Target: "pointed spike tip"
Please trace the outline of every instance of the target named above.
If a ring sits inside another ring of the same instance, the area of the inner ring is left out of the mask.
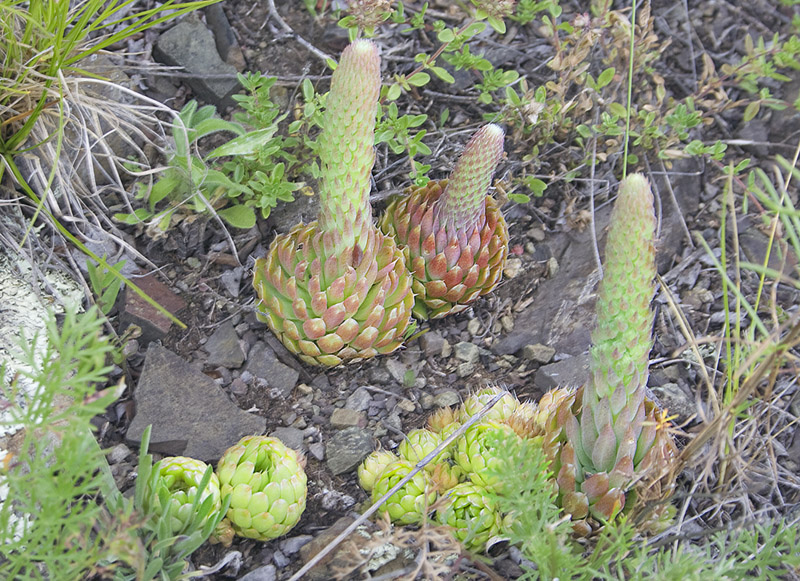
[[[485,205],[486,195],[493,175],[503,156],[504,144],[504,132],[501,127],[495,124],[487,124],[474,133],[466,145],[451,174],[444,192],[437,202],[439,223],[452,235],[460,231],[468,233],[480,222],[485,213]]]

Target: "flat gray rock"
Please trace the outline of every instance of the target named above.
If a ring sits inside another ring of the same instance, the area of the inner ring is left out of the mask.
[[[326,449],[327,466],[335,476],[355,469],[366,456],[373,451],[373,440],[370,432],[358,427],[349,427],[338,432],[328,441]]]
[[[231,368],[237,368],[241,366],[244,361],[244,353],[237,333],[231,321],[228,321],[220,325],[209,338],[203,348],[208,354],[207,365],[212,366],[221,366]]]
[[[235,444],[245,435],[262,434],[266,428],[266,420],[242,410],[232,403],[220,387],[210,378],[164,347],[153,344],[148,349],[142,373],[134,394],[137,412],[128,430],[126,437],[129,442],[139,444],[145,428],[152,424],[150,450],[171,455],[183,455],[205,461],[216,461],[226,449]]]
[[[187,77],[186,82],[192,89],[198,98],[219,108],[223,108],[232,104],[231,96],[240,89],[236,75],[238,71],[235,67],[223,61],[218,53],[213,33],[201,22],[195,18],[187,18],[161,35],[154,46],[153,55],[158,61],[168,65],[182,67],[186,72],[196,74],[196,77]],[[230,75],[230,78],[209,78],[209,75]]]
[[[269,387],[275,389],[275,394],[269,397],[289,397],[299,378],[299,372],[279,361],[274,351],[259,341],[253,347],[248,356],[247,370],[256,377],[265,381]]]
[[[369,390],[364,387],[359,387],[347,398],[345,408],[357,411],[366,411],[369,407],[372,400],[372,395]]]
[[[251,571],[239,579],[239,581],[275,581],[277,578],[277,568],[273,565],[269,564]]]
[[[296,428],[288,427],[278,427],[269,434],[270,436],[278,439],[288,447],[299,452],[305,452],[304,436],[302,431]]]
[[[587,228],[582,232],[554,235],[551,244],[559,256],[559,269],[557,274],[542,283],[533,302],[514,319],[514,330],[493,344],[492,351],[498,355],[515,354],[528,345],[541,344],[554,348],[556,352],[578,355],[590,346],[590,330],[594,327],[595,313],[596,288],[600,278],[592,248],[591,230]]]
[[[571,388],[577,388],[584,384],[589,378],[589,367],[590,357],[588,352],[574,357],[569,357],[560,361],[540,367],[536,372],[534,378],[534,383],[538,390],[547,391],[556,387]]]

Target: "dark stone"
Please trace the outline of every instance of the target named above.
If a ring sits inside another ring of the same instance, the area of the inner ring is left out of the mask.
[[[373,451],[373,442],[370,433],[359,427],[354,426],[338,431],[328,442],[326,448],[327,466],[335,476],[355,469],[366,456]]]
[[[137,413],[128,430],[126,437],[128,441],[139,444],[146,426],[152,425],[150,450],[171,455],[184,455],[208,462],[218,460],[224,451],[244,436],[263,433],[266,427],[266,420],[239,409],[216,384],[213,380],[167,349],[153,343],[147,351],[144,367],[134,394],[137,409]]]
[[[308,562],[354,522],[353,517],[341,517],[333,525],[318,535],[310,542],[301,547],[299,553],[304,564]],[[339,545],[321,559],[306,575],[309,580],[316,581],[326,581],[334,577],[333,573],[338,567],[349,564],[350,550],[346,550],[341,558],[337,554],[343,546]],[[360,545],[366,544],[361,535],[352,535],[351,540]]]
[[[270,436],[278,439],[289,448],[301,452],[305,451],[304,439],[303,432],[297,428],[285,427],[278,427],[269,434]]]
[[[219,108],[224,108],[233,104],[232,97],[240,88],[236,75],[237,71],[235,67],[223,61],[217,51],[213,35],[202,22],[194,18],[187,18],[161,35],[153,48],[153,55],[156,60],[170,66],[180,67],[193,76],[187,77],[186,82],[200,100],[214,105]],[[219,78],[218,75],[229,75],[229,78]]]
[[[206,22],[213,34],[217,52],[224,61],[233,66],[240,72],[244,71],[246,67],[245,59],[228,19],[225,14],[221,3],[216,3],[205,7]]]
[[[280,362],[277,358],[274,351],[260,342],[254,345],[248,356],[247,371],[266,382],[269,387],[275,389],[277,397],[289,397],[299,378],[299,372],[292,368]]]
[[[364,387],[359,387],[348,397],[345,404],[345,408],[357,411],[364,411],[368,409],[372,400],[372,396],[368,389]]]
[[[237,368],[241,366],[244,361],[244,353],[241,346],[238,335],[231,321],[227,321],[219,326],[209,338],[203,348],[208,353],[207,366],[221,366],[231,368]]]
[[[442,351],[444,344],[444,338],[440,332],[431,330],[428,330],[427,332],[420,336],[419,340],[420,346],[427,357],[438,357],[442,355]]]
[[[141,328],[141,336],[139,340],[144,344],[162,339],[170,330],[172,322],[168,317],[126,286],[120,316],[120,327],[122,331],[132,324]],[[156,278],[155,274],[150,274],[130,280],[158,304],[172,314],[176,315],[184,309],[186,304],[182,298],[176,294],[167,286]]]
[[[331,426],[338,429],[354,426],[365,427],[367,422],[366,415],[363,411],[357,411],[352,409],[340,408],[336,408],[331,415],[330,422]]]
[[[298,553],[302,547],[312,541],[313,537],[310,535],[300,535],[292,537],[280,541],[279,548],[284,554],[289,555]]]
[[[588,352],[574,357],[569,357],[557,362],[540,367],[536,372],[534,378],[534,383],[537,389],[545,392],[557,387],[570,388],[576,388],[584,384],[589,379],[589,367],[590,357]]]

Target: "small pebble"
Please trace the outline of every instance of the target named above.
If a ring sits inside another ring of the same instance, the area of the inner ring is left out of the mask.
[[[469,342],[463,341],[456,344],[454,349],[455,357],[463,362],[473,364],[477,362],[480,354],[478,346]]]
[[[300,535],[282,540],[279,544],[279,548],[285,555],[292,555],[299,552],[300,548],[309,542],[314,538],[310,535]]]
[[[551,278],[556,276],[559,270],[559,263],[555,257],[550,257],[547,262],[547,269],[549,277]]]
[[[441,352],[441,356],[444,358],[448,358],[451,356],[452,352],[452,348],[450,342],[445,339],[442,345]]]
[[[396,408],[406,413],[410,413],[414,412],[416,408],[415,404],[411,401],[407,399],[401,399],[397,404]]]
[[[542,364],[546,364],[550,362],[555,354],[555,349],[546,345],[540,344],[530,344],[523,347],[521,355],[523,359],[536,362]]]
[[[447,407],[459,405],[461,404],[461,398],[458,392],[454,390],[445,390],[438,394],[434,398],[434,405],[437,407]]]
[[[459,364],[456,371],[459,378],[465,378],[471,376],[475,371],[476,367],[475,363],[469,362],[466,362]]]
[[[115,446],[109,451],[108,456],[108,460],[109,464],[115,464],[119,463],[123,461],[131,454],[131,450],[124,444],[120,443]]]
[[[313,388],[305,383],[301,383],[297,385],[295,389],[297,390],[298,394],[302,396],[307,395],[309,395],[313,393]]]
[[[506,265],[503,271],[504,276],[509,279],[512,279],[519,275],[522,269],[522,260],[517,258],[512,258],[507,260]]]
[[[316,442],[309,445],[308,448],[309,453],[317,460],[321,462],[324,458],[324,445],[320,442]]]
[[[420,400],[420,404],[423,409],[427,411],[434,407],[435,403],[435,398],[430,394],[425,393],[421,396]]]
[[[526,234],[528,238],[529,238],[534,242],[542,242],[545,238],[545,233],[543,229],[539,226],[533,226],[528,230]]]
[[[513,330],[514,326],[514,322],[512,317],[508,315],[504,315],[500,319],[500,323],[504,332],[509,333]]]

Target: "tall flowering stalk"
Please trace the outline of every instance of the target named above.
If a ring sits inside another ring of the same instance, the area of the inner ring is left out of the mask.
[[[661,497],[671,491],[674,482],[668,477],[654,476],[657,468],[666,466],[676,453],[673,440],[666,430],[656,428],[664,423],[660,410],[645,397],[653,315],[650,305],[654,292],[655,264],[655,219],[652,195],[648,181],[641,174],[633,174],[621,183],[618,198],[612,214],[605,253],[604,276],[598,293],[596,326],[593,332],[589,382],[575,393],[557,390],[540,402],[539,410],[550,413],[545,423],[545,446],[551,459],[563,508],[574,518],[578,532],[588,532],[596,524],[613,518],[624,508],[631,495]]]
[[[393,351],[400,346],[409,321],[413,299],[410,276],[405,267],[402,254],[391,237],[384,236],[374,225],[369,200],[370,176],[375,157],[373,146],[380,81],[380,58],[373,42],[358,39],[347,47],[333,76],[319,142],[320,169],[320,209],[317,221],[307,225],[300,224],[274,240],[265,259],[256,260],[254,279],[260,316],[288,348],[307,363],[332,366],[350,359],[361,359]]]
[[[414,276],[413,286],[416,299],[414,314],[422,319],[437,318],[463,310],[479,296],[490,292],[500,280],[508,252],[508,228],[495,200],[487,195],[492,176],[503,155],[503,131],[498,125],[488,124],[477,131],[469,141],[448,180],[430,182],[424,187],[411,189],[390,204],[380,221],[380,227],[386,233],[396,237],[398,243],[407,253],[407,266]]]

